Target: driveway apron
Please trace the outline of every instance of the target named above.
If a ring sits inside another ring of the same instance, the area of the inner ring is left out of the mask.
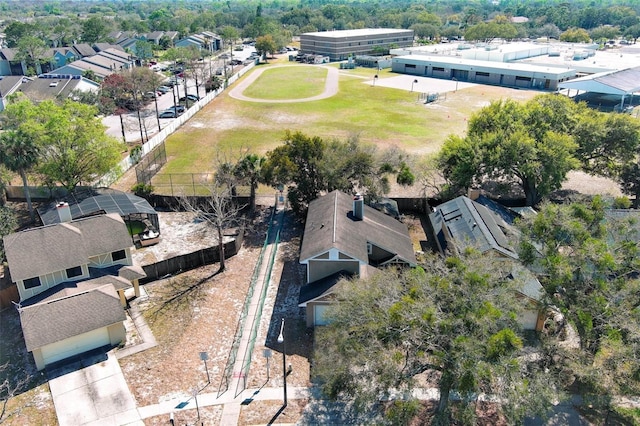
[[[71,364],[53,371],[51,375],[56,377],[49,381],[50,388],[60,426],[96,425],[108,425],[143,424],[136,408],[136,402],[128,387],[119,364],[111,350],[106,358],[83,368],[80,364]]]

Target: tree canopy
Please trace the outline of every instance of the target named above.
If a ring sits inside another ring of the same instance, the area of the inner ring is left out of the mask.
[[[330,324],[317,330],[314,357],[314,377],[326,395],[334,399],[355,399],[358,410],[374,410],[379,401],[401,394],[404,401],[412,401],[414,389],[434,382],[441,393],[433,425],[474,424],[475,412],[474,408],[481,393],[503,402],[503,412],[510,425],[519,422],[525,415],[544,414],[550,405],[554,372],[544,373],[547,361],[542,356],[538,362],[524,359],[524,340],[517,319],[525,307],[523,300],[516,297],[516,291],[522,283],[509,278],[510,264],[502,260],[486,258],[471,249],[459,258],[443,258],[436,255],[428,256],[419,268],[402,270],[384,269],[366,279],[339,282],[336,297],[337,303],[331,305],[327,314]],[[450,398],[455,391],[459,397],[459,403],[452,409]]]
[[[640,227],[635,213],[621,214],[608,210],[600,196],[591,200],[564,205],[545,204],[536,216],[522,222],[520,228],[523,236],[520,249],[521,259],[537,270],[549,297],[548,303],[558,307],[579,335],[579,349],[557,347],[559,364],[564,363],[576,380],[579,389],[587,396],[595,396],[595,401],[608,407],[615,395],[640,395],[640,282]]]
[[[445,142],[441,151],[438,155],[438,164],[454,191],[458,188],[467,188],[474,184],[479,184],[485,179],[493,179],[509,183],[514,182],[520,186],[525,196],[527,205],[534,205],[541,201],[543,197],[560,187],[568,172],[579,167],[579,163],[575,156],[578,145],[570,135],[576,120],[575,115],[583,108],[567,98],[553,95],[541,95],[524,104],[520,104],[512,100],[495,101],[471,117],[466,138],[450,136]]]
[[[48,184],[59,183],[71,192],[79,184],[89,184],[113,168],[120,159],[120,153],[126,149],[119,141],[105,134],[105,127],[96,116],[97,108],[69,100],[59,105],[51,101],[44,101],[36,106],[26,99],[8,105],[6,111],[7,125],[33,142],[38,152],[36,171],[41,175],[43,181]]]
[[[413,185],[415,178],[410,167],[412,159],[405,153],[398,149],[390,149],[379,153],[376,147],[361,144],[356,138],[351,138],[346,141],[335,139],[327,141],[319,137],[309,137],[299,132],[292,133],[287,131],[285,135],[284,144],[267,153],[267,158],[262,168],[264,182],[275,187],[288,184],[288,197],[293,209],[298,212],[303,212],[310,201],[318,197],[324,191],[329,192],[337,189],[347,193],[360,192],[376,199],[388,192],[390,187],[389,176],[395,176],[397,183],[404,186]]]

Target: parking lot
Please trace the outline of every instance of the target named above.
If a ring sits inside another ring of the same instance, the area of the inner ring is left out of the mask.
[[[140,121],[137,112],[132,112],[121,116],[117,115],[104,117],[102,121],[107,127],[107,134],[122,140],[123,134],[127,143],[133,143],[142,139],[147,140],[169,123],[175,116],[179,116],[181,112],[162,114],[166,111],[181,105],[185,107],[190,106],[198,99],[193,97],[179,101],[189,95],[194,95],[201,99],[205,94],[204,81],[198,81],[198,88],[195,79],[178,77],[178,83],[168,88],[169,90],[159,94],[155,99],[151,98],[149,103],[140,111]],[[255,47],[242,44],[243,51],[234,50],[231,57],[228,49],[211,58],[204,58],[202,65],[205,75],[213,74],[223,78],[226,65],[228,75],[237,71],[255,52]],[[170,72],[172,64],[168,62],[159,62],[153,66],[164,82],[177,77]],[[233,65],[232,60],[236,61]]]

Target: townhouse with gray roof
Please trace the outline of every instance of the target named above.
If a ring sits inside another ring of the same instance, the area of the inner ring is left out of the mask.
[[[413,266],[417,264],[411,239],[406,225],[394,218],[366,205],[361,195],[352,196],[336,190],[311,202],[309,205],[300,255],[300,263],[306,266],[306,284],[301,289],[298,306],[306,308],[307,327],[325,324],[324,311],[334,300],[333,293],[340,278],[346,276],[366,277],[374,273],[378,268],[392,265]]]
[[[518,280],[521,284],[516,296],[525,300],[527,305],[519,321],[524,329],[541,330],[547,313],[542,303],[544,291],[536,276],[523,266],[514,247],[517,232],[513,222],[519,217],[517,213],[482,195],[477,191],[470,191],[470,197],[461,196],[439,205],[429,218],[433,232],[432,238],[438,251],[445,255],[458,255],[469,247],[503,261],[506,269],[511,271],[509,277]]]
[[[125,338],[124,309],[126,305],[125,290],[132,288],[135,295],[139,295],[139,279],[146,276],[142,268],[133,264],[131,253],[132,239],[122,218],[117,214],[102,214],[72,221],[68,205],[61,204],[59,212],[62,223],[34,228],[5,236],[4,244],[10,278],[17,286],[20,297],[19,309],[22,327],[27,348],[33,354],[36,366],[40,370],[51,364],[96,348],[117,345]]]

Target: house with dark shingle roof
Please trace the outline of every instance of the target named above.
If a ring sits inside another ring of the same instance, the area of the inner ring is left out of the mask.
[[[49,364],[92,349],[117,344],[124,338],[124,308],[127,302],[124,294],[125,290],[133,287],[135,296],[139,296],[139,279],[146,276],[142,268],[133,264],[131,255],[132,239],[124,222],[118,214],[106,214],[71,220],[71,214],[67,205],[60,205],[61,223],[34,228],[8,235],[3,238],[10,279],[17,285],[20,298],[19,308],[23,330],[28,349],[33,353],[38,369],[43,369]]]
[[[524,329],[541,330],[546,316],[545,308],[541,305],[544,293],[543,288],[535,275],[521,265],[519,257],[512,244],[517,233],[514,226],[514,222],[519,215],[512,210],[472,190],[469,197],[461,196],[440,205],[429,217],[433,231],[433,237],[440,253],[457,255],[467,248],[473,248],[488,255],[493,255],[505,262],[511,271],[510,278],[518,280],[521,284],[516,296],[526,301],[527,307],[524,311],[519,321]]]
[[[332,293],[335,285],[340,278],[347,276],[365,277],[375,272],[377,268],[392,265],[415,266],[417,262],[407,227],[398,220],[364,204],[363,198],[358,195],[354,197],[339,191],[334,191],[313,201],[309,205],[300,255],[300,263],[306,266],[306,284],[300,291],[299,306],[306,308],[308,327],[324,324],[323,311],[333,302]]]
[[[32,352],[38,370],[42,370],[48,365],[75,355],[104,346],[112,347],[123,341],[127,335],[124,325],[126,317],[113,284],[86,287],[83,291],[73,292],[69,294],[61,293],[42,302],[22,307],[19,312],[27,351]]]
[[[72,45],[72,49],[76,52],[77,52],[79,57],[81,58],[87,56],[91,56],[95,54],[96,54],[96,52],[91,45],[90,45],[86,43],[80,43]]]
[[[4,110],[8,102],[8,96],[16,92],[20,88],[24,81],[29,81],[30,79],[20,76],[0,76],[0,112]]]
[[[488,207],[465,196],[461,196],[442,204],[429,217],[439,251],[443,253],[449,252],[457,253],[470,245],[482,252],[492,251],[503,257],[514,259],[518,259],[518,255],[512,247],[508,237],[515,232],[512,226],[513,221],[509,223],[504,211],[493,206]]]

